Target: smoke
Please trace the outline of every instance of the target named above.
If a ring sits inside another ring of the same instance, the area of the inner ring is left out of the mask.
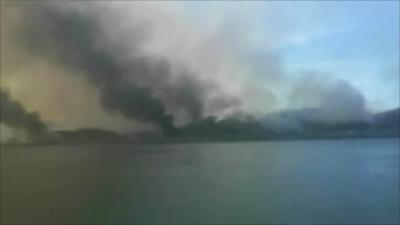
[[[278,131],[282,130],[303,131],[310,123],[315,124],[330,125],[352,123],[370,123],[372,119],[372,114],[366,107],[366,100],[360,92],[349,83],[343,80],[329,81],[318,79],[313,74],[309,74],[301,78],[303,82],[298,82],[296,87],[292,91],[291,95],[295,98],[294,103],[300,106],[298,109],[286,110],[266,115],[262,121],[265,127]],[[305,107],[306,103],[309,104]]]
[[[26,131],[29,135],[31,137],[35,139],[42,137],[47,133],[47,128],[45,124],[41,120],[38,114],[34,112],[29,112],[18,102],[12,100],[7,93],[0,89],[0,110],[1,122],[8,126]]]
[[[104,107],[110,111],[119,113],[129,118],[151,123],[156,125],[169,134],[174,128],[172,115],[168,113],[166,107],[173,109],[183,108],[192,120],[200,119],[203,115],[205,94],[214,88],[216,84],[196,79],[196,75],[186,75],[192,73],[183,68],[172,68],[171,64],[165,59],[155,57],[131,56],[129,62],[124,64],[117,60],[116,53],[100,38],[104,35],[95,18],[75,11],[62,11],[47,5],[44,5],[31,12],[26,41],[30,48],[36,52],[47,55],[48,58],[55,58],[64,64],[84,70],[87,79],[99,88],[101,97],[100,101]],[[130,46],[139,46],[141,42],[131,39]]]
[[[316,109],[302,113],[316,121],[330,123],[363,120],[368,116],[368,111],[365,107],[365,100],[361,93],[344,81],[328,81],[320,74],[313,76],[301,75],[297,78],[286,72],[286,66],[277,53],[269,49],[275,43],[266,43],[266,48],[258,53],[244,50],[251,34],[247,29],[249,24],[239,24],[246,19],[233,15],[228,18],[218,17],[221,21],[208,21],[206,25],[213,24],[210,28],[187,22],[173,3],[151,3],[134,2],[118,3],[66,1],[53,3],[49,2],[20,3],[18,45],[29,53],[29,58],[52,65],[52,69],[45,70],[39,77],[37,73],[18,79],[9,79],[1,84],[10,89],[13,95],[20,101],[19,95],[14,95],[16,89],[23,88],[26,93],[58,96],[59,101],[56,107],[40,107],[42,116],[48,111],[56,111],[67,122],[75,120],[69,115],[78,114],[88,117],[98,117],[98,108],[88,106],[90,101],[96,101],[103,109],[114,117],[120,117],[153,125],[168,134],[174,133],[175,127],[198,121],[213,115],[218,121],[237,115],[250,115],[258,117],[274,111],[311,108]],[[63,85],[55,85],[54,90],[48,87],[65,80],[65,76],[80,78]],[[7,71],[12,71],[19,67],[27,68],[28,74],[32,67],[23,57],[23,62]],[[87,89],[96,93],[95,97],[90,97],[89,91],[73,95],[78,89]],[[30,82],[40,83],[41,91],[35,86],[29,91]],[[290,125],[292,120],[283,119],[280,123]],[[25,103],[41,105],[37,102],[21,101]],[[14,83],[25,83],[24,87],[19,87]],[[10,68],[9,62],[2,63],[2,70],[4,64]],[[63,102],[78,102],[74,104],[63,104]],[[88,126],[80,120],[81,126]],[[46,122],[49,117],[43,116]]]
[[[128,72],[118,64],[106,50],[97,48],[95,44],[97,33],[95,22],[75,12],[66,13],[58,12],[47,7],[42,7],[37,10],[33,16],[35,18],[29,25],[30,30],[29,36],[32,46],[51,51],[49,52],[41,52],[47,54],[58,54],[59,60],[68,65],[78,67],[84,70],[86,75],[89,80],[99,87],[101,94],[101,101],[104,107],[112,111],[116,111],[128,117],[153,123],[159,126],[166,131],[171,131],[173,127],[170,115],[166,114],[165,109],[161,102],[157,99],[153,97],[149,89],[144,87],[140,87],[132,83],[127,85],[123,79],[124,74]],[[153,65],[149,65],[146,60],[139,59],[130,74],[136,75],[146,70],[152,70]]]
[[[333,80],[328,78],[327,74],[316,74],[316,72],[304,74],[296,81],[291,93],[292,105],[297,107],[298,109],[313,108],[313,112],[306,113],[307,120],[311,120],[316,122],[329,123],[355,122],[362,121],[369,121],[370,113],[366,106],[366,100],[360,91],[348,82],[344,80]],[[326,75],[324,79],[322,75]]]
[[[370,118],[370,112],[366,108],[366,101],[363,95],[356,89],[352,85],[345,81],[341,80],[335,83],[332,87],[327,88],[325,92],[322,96],[322,101],[320,107],[321,111],[318,119],[324,122],[331,123],[358,122],[360,121],[367,122]]]

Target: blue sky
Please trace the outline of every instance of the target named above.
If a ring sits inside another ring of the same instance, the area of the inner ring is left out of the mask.
[[[260,54],[273,51],[281,57],[289,76],[295,76],[303,71],[319,71],[321,75],[336,79],[345,79],[362,92],[369,102],[368,107],[375,111],[399,107],[399,48],[399,1],[353,1],[349,2],[339,1],[324,2],[312,1],[301,2],[293,1],[269,1],[265,2],[187,2],[185,9],[190,18],[206,26],[229,18],[235,23],[244,25],[246,35],[239,34],[242,46],[248,51]]]

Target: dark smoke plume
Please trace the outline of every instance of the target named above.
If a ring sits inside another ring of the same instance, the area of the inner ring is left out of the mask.
[[[33,52],[42,54],[52,59],[56,58],[65,65],[83,69],[89,81],[97,86],[101,94],[101,104],[110,111],[119,113],[129,118],[135,119],[154,124],[161,128],[165,133],[172,133],[174,129],[172,114],[167,113],[166,106],[174,108],[184,108],[193,120],[201,118],[203,111],[202,99],[207,88],[213,86],[201,83],[194,78],[185,76],[185,72],[172,72],[170,64],[164,59],[138,56],[130,61],[128,65],[120,63],[115,57],[116,53],[104,46],[100,46],[101,40],[100,36],[105,35],[100,30],[95,17],[75,12],[61,12],[45,5],[36,8],[33,13],[29,15],[30,20],[27,25],[28,31],[26,40]],[[132,45],[138,44],[133,40]]]
[[[26,131],[33,137],[39,137],[44,136],[47,132],[47,128],[45,124],[41,120],[37,113],[28,112],[20,103],[15,101],[10,98],[9,94],[0,89],[0,113],[1,123],[15,128],[22,129]]]

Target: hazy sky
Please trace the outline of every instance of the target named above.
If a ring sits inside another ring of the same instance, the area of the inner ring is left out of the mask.
[[[70,129],[82,127],[99,127],[116,130],[128,130],[153,124],[168,127],[171,119],[175,124],[184,123],[192,119],[212,115],[223,117],[239,114],[249,114],[258,117],[276,111],[313,107],[325,107],[325,111],[331,118],[358,118],[367,112],[376,112],[399,107],[399,39],[399,1],[306,1],[208,2],[188,1],[164,2],[118,1],[2,2],[1,21],[1,67],[2,73],[1,88],[9,93],[10,98],[21,104],[28,112],[37,111],[39,116],[51,127],[57,129]]]

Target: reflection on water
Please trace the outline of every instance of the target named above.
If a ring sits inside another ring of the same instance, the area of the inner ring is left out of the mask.
[[[192,144],[140,146],[55,146],[27,148],[1,148],[1,207],[2,223],[74,223],[78,224],[89,223],[131,224],[136,223],[229,223],[282,223],[355,224],[378,223],[382,224],[399,223],[399,139],[378,139],[374,140],[293,141]]]

